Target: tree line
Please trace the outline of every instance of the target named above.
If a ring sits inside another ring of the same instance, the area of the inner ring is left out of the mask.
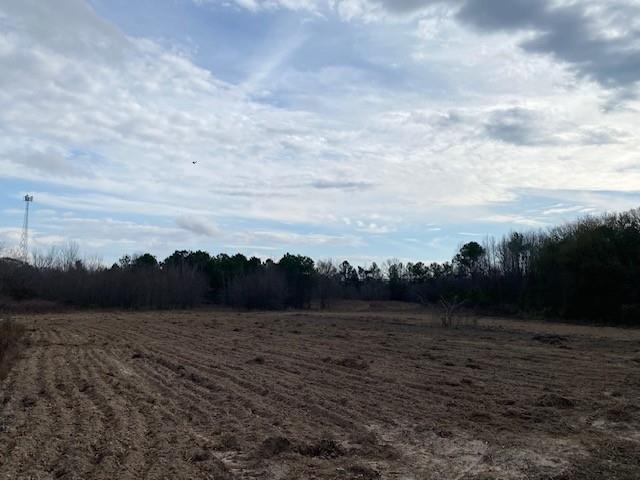
[[[430,263],[390,260],[379,266],[375,263],[365,267],[326,260],[316,262],[308,256],[287,254],[278,260],[224,254],[212,255],[204,251],[178,251],[161,261],[149,253],[123,257],[109,268],[92,259],[81,259],[75,245],[54,249],[44,254],[36,253],[30,265],[5,259],[0,264],[0,294],[15,299],[38,298],[81,307],[160,308],[188,308],[208,302],[249,309],[324,308],[336,299],[395,300],[428,303],[454,299],[474,308],[508,313],[525,312],[564,318],[640,324],[640,209],[622,213],[587,217],[552,229],[510,233],[499,239],[489,238],[481,243],[471,242],[462,245],[451,261]]]

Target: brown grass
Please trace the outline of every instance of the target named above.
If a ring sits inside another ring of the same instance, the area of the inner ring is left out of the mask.
[[[0,320],[0,380],[4,379],[9,372],[20,350],[21,344],[21,339],[24,334],[25,330],[24,326],[9,318]]]

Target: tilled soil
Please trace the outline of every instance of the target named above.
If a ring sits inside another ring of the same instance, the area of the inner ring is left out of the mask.
[[[443,330],[431,313],[412,309],[381,311],[362,309],[358,311],[261,313],[214,311],[146,313],[83,313],[38,315],[18,319],[28,328],[25,350],[6,379],[0,385],[0,479],[406,479],[640,479],[640,331],[479,319],[478,326]]]

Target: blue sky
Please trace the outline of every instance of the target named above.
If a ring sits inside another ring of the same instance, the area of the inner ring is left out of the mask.
[[[9,251],[19,243],[24,193],[33,193],[32,248],[41,250],[74,240],[84,253],[111,262],[123,254],[150,251],[162,258],[176,249],[202,249],[278,258],[286,251],[365,264],[390,258],[430,261],[450,259],[461,243],[515,230],[545,228],[586,214],[634,208],[640,203],[639,81],[640,77],[640,3],[636,0],[513,0],[507,5],[497,0],[61,0],[0,0],[0,243]]]

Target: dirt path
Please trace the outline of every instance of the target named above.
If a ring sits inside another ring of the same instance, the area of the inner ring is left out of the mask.
[[[32,316],[20,319],[28,328],[28,346],[10,374],[0,385],[0,479],[158,479],[307,478],[330,479],[421,479],[640,478],[640,332],[520,323],[504,320],[481,321],[477,329],[445,330],[436,326],[428,314],[417,312],[241,313],[199,311],[188,313],[85,313]]]

